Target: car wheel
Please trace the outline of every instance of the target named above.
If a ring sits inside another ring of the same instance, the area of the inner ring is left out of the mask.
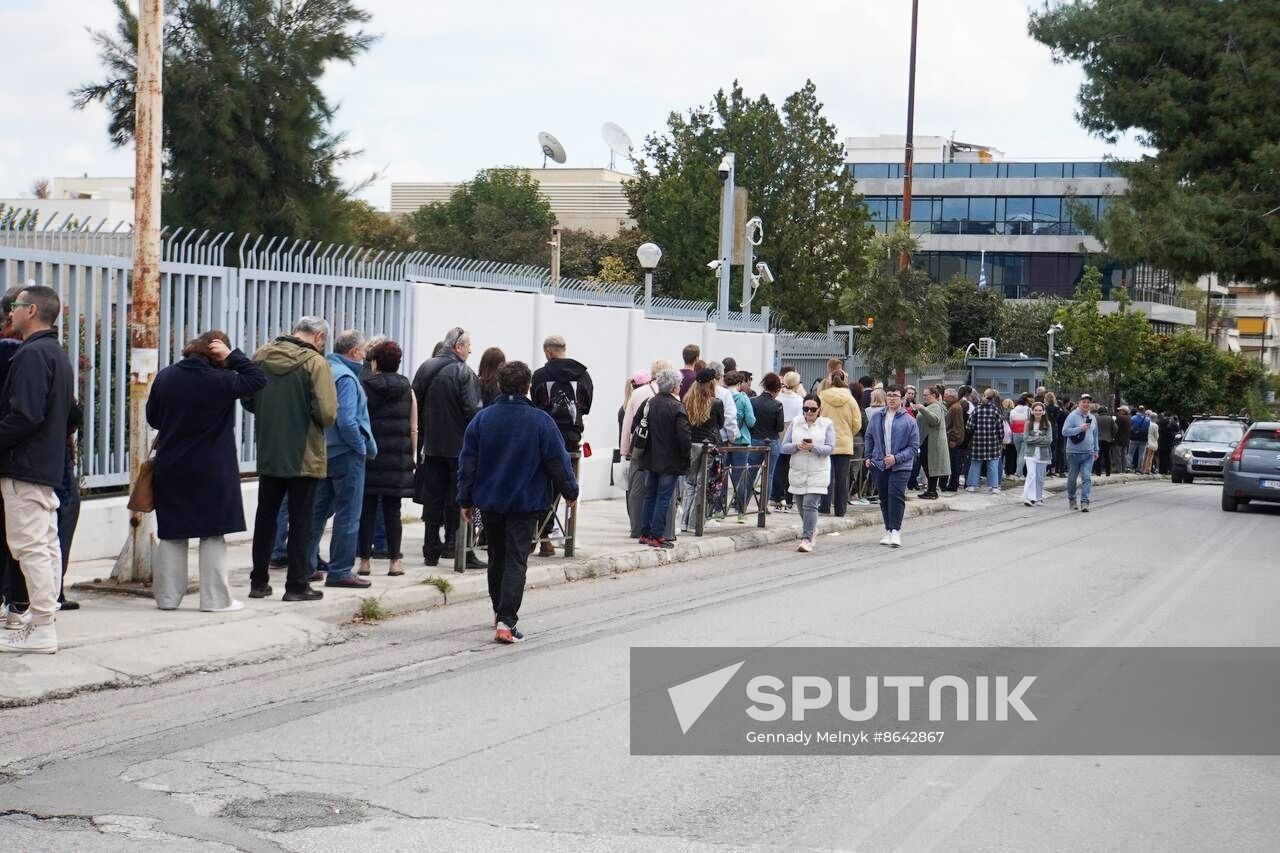
[[[1237,499],[1226,494],[1225,489],[1221,499],[1221,507],[1224,512],[1235,512],[1237,509]]]
[[[1188,484],[1194,483],[1194,476],[1188,474],[1184,476],[1183,481]]]
[[[1172,483],[1177,484],[1181,484],[1184,479],[1183,475],[1176,471],[1171,474],[1171,479]]]

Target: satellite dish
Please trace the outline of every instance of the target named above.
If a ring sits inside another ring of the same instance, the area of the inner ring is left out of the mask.
[[[615,155],[620,155],[631,161],[632,142],[625,130],[615,123],[607,122],[602,127],[602,137],[611,151],[610,164],[610,169],[615,170]]]
[[[544,131],[538,133],[538,140],[544,157],[543,168],[546,168],[546,162],[548,158],[559,164],[564,164],[566,161],[566,153],[564,148],[558,140],[550,133]]]

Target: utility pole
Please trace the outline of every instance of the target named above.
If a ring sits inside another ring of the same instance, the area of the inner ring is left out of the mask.
[[[549,244],[551,248],[550,281],[552,287],[558,286],[560,282],[560,269],[561,247],[562,232],[560,226],[556,226],[551,229],[552,238]]]
[[[152,380],[158,368],[158,350],[162,152],[162,123],[163,0],[139,0],[135,124],[135,218],[133,241],[132,299],[129,324],[131,376],[129,389],[131,486],[135,486],[150,446],[145,407]],[[150,582],[154,544],[154,518],[149,514],[130,512],[130,536],[116,564],[111,578],[120,582]]]
[[[914,111],[917,44],[918,0],[912,0],[909,64],[906,136],[905,141],[903,177],[902,218],[909,234],[911,227],[912,177],[914,158]],[[899,270],[904,273],[910,269],[910,251],[904,247],[899,260]],[[899,385],[905,384],[905,370],[899,366],[896,379]]]
[[[726,152],[718,169],[718,174],[722,183],[722,192],[720,218],[719,258],[720,264],[718,268],[717,319],[722,329],[728,320],[731,285],[731,269],[734,238],[735,154]]]

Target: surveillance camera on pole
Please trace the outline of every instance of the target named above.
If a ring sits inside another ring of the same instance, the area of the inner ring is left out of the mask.
[[[728,319],[729,305],[731,262],[734,244],[735,155],[731,152],[724,154],[716,172],[722,184],[722,193],[720,210],[719,259],[713,268],[709,263],[708,267],[718,272],[719,282],[717,298],[717,318],[722,324]]]
[[[756,264],[756,275],[764,284],[773,283],[775,278],[770,268],[766,262],[761,261]]]
[[[723,264],[723,260],[717,259],[715,260],[709,261],[706,265],[709,270],[716,271],[720,270]]]

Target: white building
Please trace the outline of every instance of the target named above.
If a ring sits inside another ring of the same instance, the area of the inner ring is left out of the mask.
[[[549,168],[524,170],[537,182],[561,227],[583,229],[610,236],[635,224],[629,214],[629,206],[623,191],[623,183],[635,176],[603,168]],[[391,213],[400,215],[408,214],[427,204],[447,201],[462,182],[392,183],[391,192]]]
[[[130,177],[62,177],[51,179],[48,198],[0,198],[0,205],[22,211],[35,211],[39,217],[39,228],[59,227],[64,222],[81,224],[106,222],[109,229],[119,224],[131,225],[134,217],[134,179]]]

